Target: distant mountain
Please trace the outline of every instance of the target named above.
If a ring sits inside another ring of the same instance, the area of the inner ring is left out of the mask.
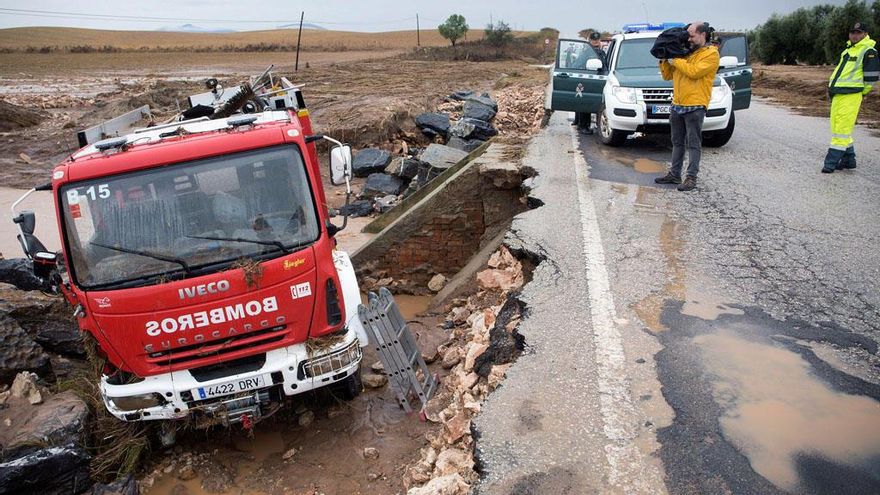
[[[219,28],[211,29],[198,26],[191,24],[186,24],[178,26],[169,26],[158,28],[157,31],[172,32],[201,33],[227,33],[236,32],[235,30],[223,28]]]
[[[320,30],[326,30],[326,28],[315,24],[309,23],[303,23],[303,29]],[[278,26],[278,29],[299,29],[299,23],[292,23],[294,24],[289,24]]]

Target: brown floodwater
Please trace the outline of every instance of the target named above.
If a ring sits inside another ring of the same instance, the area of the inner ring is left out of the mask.
[[[633,165],[635,170],[641,173],[658,173],[666,171],[666,165],[658,161],[646,158],[639,158],[634,160]]]
[[[720,423],[724,436],[748,458],[753,469],[783,490],[797,492],[801,488],[795,462],[797,454],[817,454],[838,464],[854,468],[862,467],[880,455],[880,403],[868,397],[838,392],[811,373],[809,364],[800,355],[778,346],[748,341],[731,332],[695,336],[694,341],[700,350],[707,370],[714,375],[713,398],[724,410]]]

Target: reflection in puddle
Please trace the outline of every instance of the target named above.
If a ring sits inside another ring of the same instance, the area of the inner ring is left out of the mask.
[[[730,307],[719,302],[710,297],[703,296],[700,300],[689,300],[685,302],[682,308],[681,313],[685,315],[697,317],[706,320],[715,320],[720,316],[725,314],[736,315],[742,315],[745,313],[741,309]]]
[[[726,411],[719,420],[724,436],[748,458],[753,469],[782,489],[797,491],[804,487],[797,474],[796,457],[803,454],[817,455],[836,463],[861,470],[880,454],[880,403],[870,398],[837,392],[811,374],[809,364],[797,354],[775,346],[750,342],[728,333],[697,336],[694,341],[700,349],[707,369],[716,377],[713,392],[714,399]]]

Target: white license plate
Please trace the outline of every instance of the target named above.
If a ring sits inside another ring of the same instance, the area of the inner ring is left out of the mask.
[[[657,114],[670,114],[671,112],[671,105],[653,105],[652,109],[652,113]]]
[[[254,376],[255,377],[244,378],[219,384],[203,387],[195,388],[191,390],[192,395],[195,400],[200,400],[232,394],[239,392],[261,388],[265,387],[271,383],[271,378],[269,374]]]

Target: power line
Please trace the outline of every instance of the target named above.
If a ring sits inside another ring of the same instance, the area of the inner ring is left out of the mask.
[[[299,20],[280,20],[276,19],[268,20],[246,19],[217,19],[195,18],[181,18],[146,16],[116,15],[71,12],[0,8],[0,13],[10,15],[34,16],[60,18],[106,20],[121,20],[137,22],[172,22],[235,23],[290,24],[299,22]],[[341,22],[309,19],[309,22],[331,25],[386,25],[413,21],[416,17],[412,16],[406,18],[381,21]]]

